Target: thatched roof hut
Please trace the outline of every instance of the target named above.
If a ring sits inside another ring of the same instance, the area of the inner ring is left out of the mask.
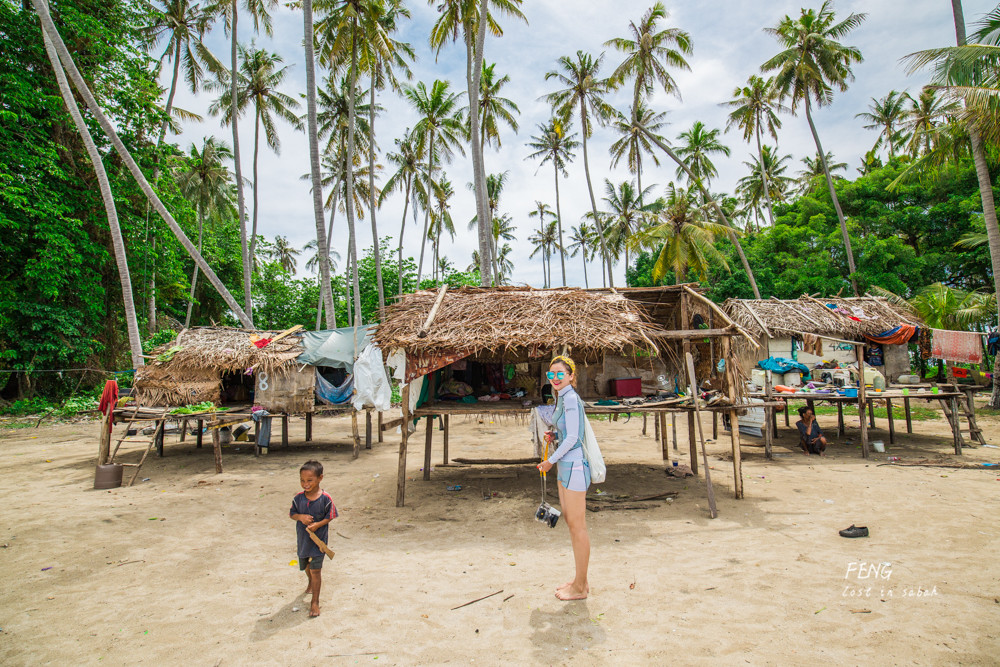
[[[618,292],[596,292],[577,288],[537,289],[528,287],[464,288],[447,291],[425,336],[420,336],[420,331],[437,298],[437,292],[425,290],[404,296],[389,308],[375,335],[379,347],[387,352],[398,347],[419,354],[463,353],[472,356],[482,355],[501,356],[525,351],[541,353],[568,346],[578,355],[595,356],[603,352],[653,348],[661,329],[640,304]]]
[[[818,298],[804,296],[798,299],[782,300],[774,298],[769,300],[729,299],[724,303],[723,308],[729,317],[751,333],[759,337],[782,337],[794,334],[814,334],[858,340],[866,336],[873,336],[903,324],[924,326],[914,314],[891,303],[886,298],[870,296],[851,298],[830,297]]]

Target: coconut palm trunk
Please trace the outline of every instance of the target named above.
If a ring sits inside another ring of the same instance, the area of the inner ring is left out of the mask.
[[[479,0],[479,20],[476,26],[475,44],[472,43],[471,27],[468,21],[464,28],[467,54],[466,69],[470,115],[470,146],[472,153],[474,184],[476,199],[481,280],[481,286],[489,286],[491,282],[490,250],[492,231],[492,217],[487,217],[488,206],[487,202],[486,175],[483,153],[477,139],[480,133],[479,102],[483,57],[489,0]],[[501,281],[497,275],[497,285]]]
[[[560,242],[560,246],[564,248],[563,243],[561,220],[560,194],[559,191],[559,168],[557,163],[553,160],[555,184],[556,204],[556,214],[559,232]],[[564,287],[567,285],[565,262],[565,251],[561,250],[562,283]]]
[[[255,123],[254,146],[252,172],[253,186],[253,214],[250,238],[249,239],[249,256],[251,259],[251,265],[254,265],[256,239],[258,226],[258,214],[259,204],[258,193],[259,191],[258,182],[259,133],[261,116],[259,107],[255,107]]]
[[[761,177],[765,200],[768,212],[769,220],[772,229],[775,224],[772,200],[771,200],[766,170],[764,163],[760,133],[759,122],[759,118],[755,130],[759,164],[761,171]]]
[[[129,269],[122,235],[110,183],[99,152],[77,106],[61,63],[49,36],[44,30],[43,38],[47,55],[54,72],[62,98],[80,134],[95,171],[108,220],[122,292],[127,332],[133,368],[144,366],[142,346],[134,303]]]
[[[581,253],[583,264],[585,283],[585,288],[589,289],[589,283],[587,271],[586,250],[587,249],[581,248]]]
[[[324,220],[320,171],[320,158],[317,126],[316,89],[312,0],[303,0],[304,36],[306,67],[307,128],[309,145],[314,221],[316,229],[317,251],[320,255],[320,292],[326,314],[326,327],[335,328],[335,317],[327,249],[329,244],[324,225]]]
[[[200,266],[206,277],[244,326],[252,328],[252,323],[245,312],[201,255],[156,194],[117,133],[114,126],[101,109],[74,62],[53,21],[44,0],[32,0],[32,4],[39,16],[43,28],[52,42],[69,78],[112,143],[123,162],[134,178],[142,191],[188,253]]]
[[[375,96],[376,80],[374,66],[372,67],[369,113],[369,211],[372,230],[379,310],[379,320],[384,316],[385,304],[385,296],[382,273],[380,243],[377,227],[376,216],[375,169]]]
[[[242,174],[240,146],[238,128],[238,86],[237,69],[238,65],[237,48],[238,0],[232,0],[231,35],[231,80],[230,84],[231,104],[231,123],[234,147],[233,151],[235,167],[235,176],[237,188],[237,208],[240,226],[244,300],[244,309],[252,327],[252,306],[251,279],[252,267],[246,221],[244,185]]]
[[[603,271],[605,271],[608,279],[606,284],[614,287],[610,258],[607,251],[604,234],[603,225],[598,215],[589,169],[589,162],[587,144],[587,124],[586,113],[583,98],[580,101],[581,121],[583,129],[582,136],[582,142],[585,173],[592,210],[599,237],[600,245],[603,261]]]
[[[326,256],[329,257],[330,243],[332,238],[332,234],[338,198],[338,186],[335,182],[331,195],[331,209],[327,231],[327,249]],[[321,317],[324,310],[323,299],[323,290],[320,289],[317,308],[316,326],[316,330],[320,330]],[[333,328],[336,328],[336,311],[334,310],[332,314],[333,322]],[[322,257],[317,247],[317,254],[322,262]]]
[[[184,328],[189,328],[192,316],[194,300],[199,272],[199,268],[196,263],[193,271],[188,305],[185,319]],[[204,218],[203,207],[199,204],[198,211],[198,238],[197,249],[200,254],[203,247],[203,232]]]
[[[985,155],[985,147],[978,129],[973,122],[969,122],[968,127],[981,197],[987,236],[987,242],[990,253],[994,287],[998,308],[998,318],[1000,318],[1000,232],[993,193],[992,181]],[[967,44],[966,28],[961,0],[952,0],[953,12],[958,46],[963,46]],[[994,358],[993,387],[989,407],[996,409],[1000,408],[1000,353]]]
[[[829,191],[838,219],[841,230],[846,252],[852,288],[855,297],[860,296],[855,275],[856,271],[855,261],[845,218],[838,199],[822,145],[811,114],[811,104],[808,94],[805,98],[805,114],[818,151],[818,155],[824,172]]]
[[[418,263],[417,282],[418,290],[422,274],[422,269],[430,220],[431,196],[434,144],[434,130],[432,126],[429,131],[429,140],[427,145],[428,157],[428,162],[426,179],[425,202],[425,218],[421,243],[420,259]]]
[[[357,246],[355,228],[354,191],[354,169],[353,160],[355,152],[356,94],[357,70],[357,17],[353,16],[351,23],[351,65],[349,81],[350,86],[348,108],[349,108],[347,150],[345,157],[346,187],[345,199],[348,225],[351,238],[350,254],[354,297],[354,325],[358,326],[361,322],[360,292],[357,259]],[[377,239],[375,241],[377,249]]]
[[[412,183],[412,175],[408,175],[406,180],[404,208],[400,230],[397,259],[398,288],[397,293],[397,298],[403,294],[403,237],[405,232],[407,211],[409,207]]]
[[[656,145],[670,157],[677,165],[683,169],[691,181],[696,184],[704,198],[711,199],[714,208],[718,216],[729,230],[729,236],[735,247],[751,286],[755,300],[761,298],[754,274],[749,264],[741,244],[732,226],[719,205],[708,193],[699,179],[694,175],[683,161],[664,143],[644,126],[638,125],[637,127]]]

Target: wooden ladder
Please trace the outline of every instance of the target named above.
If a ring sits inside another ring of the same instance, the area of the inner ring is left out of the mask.
[[[977,446],[986,444],[982,432],[976,421],[974,410],[967,393],[956,389],[962,396],[954,400],[958,411],[954,413],[951,408],[951,399],[939,399],[942,410],[952,429],[958,433],[959,446]],[[968,427],[963,429],[961,422],[962,417],[966,419]],[[967,433],[970,442],[966,443],[963,437]]]
[[[118,439],[114,449],[108,459],[107,463],[112,464],[117,453],[123,443],[136,444],[147,444],[139,463],[123,463],[117,464],[126,467],[132,467],[135,469],[126,486],[130,487],[134,482],[138,476],[140,470],[153,446],[162,435],[166,420],[165,415],[163,419],[156,420],[157,425],[152,434],[150,439],[129,439],[128,435],[132,425],[137,421],[138,410],[136,409],[129,420],[125,425],[122,437]]]

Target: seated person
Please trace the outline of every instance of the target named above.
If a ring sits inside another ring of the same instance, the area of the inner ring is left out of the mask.
[[[814,411],[808,407],[802,407],[798,410],[801,420],[795,424],[800,434],[800,445],[806,455],[812,454],[823,455],[827,445],[827,441],[816,421]]]

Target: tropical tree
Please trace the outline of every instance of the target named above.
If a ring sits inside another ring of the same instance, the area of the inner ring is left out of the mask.
[[[281,265],[284,270],[291,275],[295,275],[297,271],[297,258],[300,253],[298,249],[288,243],[287,237],[277,235],[271,247],[268,251],[268,257],[273,261]]]
[[[498,279],[498,285],[504,284],[504,278],[511,273],[513,266],[509,256],[512,251],[511,246],[505,242],[501,248],[499,244],[501,239],[506,241],[514,240],[514,232],[516,228],[510,215],[504,213],[503,215],[493,216],[491,233],[492,237],[492,248],[496,249],[493,261]]]
[[[735,89],[733,93],[733,99],[721,105],[731,109],[726,130],[736,127],[742,130],[744,141],[750,142],[751,137],[755,138],[757,150],[757,164],[764,164],[764,159],[761,135],[764,130],[777,142],[777,131],[782,125],[777,113],[783,107],[775,101],[773,79],[764,79],[756,75],[751,75],[746,85]],[[761,187],[767,207],[769,221],[771,226],[775,224],[772,200],[770,196],[771,189],[766,182],[769,175],[766,169],[761,172],[761,177],[765,180]]]
[[[868,122],[864,128],[878,130],[879,134],[875,146],[876,150],[884,142],[888,145],[889,159],[894,158],[898,142],[905,142],[905,137],[901,136],[899,126],[904,125],[907,112],[905,105],[907,101],[911,101],[908,94],[893,90],[881,99],[872,98],[869,107],[869,111],[856,114],[855,117]]]
[[[617,257],[619,248],[624,251],[625,263],[627,268],[629,263],[628,249],[628,240],[636,233],[646,228],[656,218],[656,214],[662,209],[662,202],[655,200],[644,204],[646,198],[655,186],[649,186],[641,193],[631,181],[623,181],[616,187],[610,180],[605,179],[605,196],[603,200],[609,208],[605,213],[605,232],[608,237],[608,243]]]
[[[436,4],[440,15],[431,30],[430,44],[437,55],[447,42],[462,40],[466,50],[466,80],[469,109],[478,109],[484,58],[485,33],[488,26],[492,35],[499,38],[503,33],[497,18],[498,14],[527,21],[520,10],[522,0],[429,0],[430,5]],[[487,212],[486,172],[481,144],[478,114],[470,114],[468,138],[472,154],[474,191],[476,196],[476,217],[479,222],[478,227],[480,268],[482,285],[489,286],[491,269],[488,259],[489,227]]]
[[[324,307],[327,328],[336,328],[336,319],[330,272],[329,251],[330,246],[324,223],[320,157],[317,112],[317,91],[315,71],[314,34],[312,0],[302,0],[306,72],[307,128],[309,147],[311,187],[317,246],[320,257],[319,267],[320,275],[320,298]]]
[[[846,222],[833,182],[824,158],[825,154],[812,115],[811,106],[813,99],[819,107],[832,103],[834,89],[845,91],[854,77],[850,66],[863,60],[860,50],[855,47],[842,45],[839,41],[864,21],[867,15],[863,13],[852,13],[841,21],[837,21],[830,0],[824,0],[819,10],[803,9],[797,20],[787,15],[774,27],[764,29],[779,41],[784,50],[760,66],[763,72],[775,71],[774,84],[779,101],[790,98],[790,110],[793,114],[799,104],[804,104],[805,114],[823,166],[828,187],[841,228],[852,286],[855,296],[859,295],[856,277],[856,265]]]
[[[424,228],[422,236],[420,258],[418,264],[418,285],[422,274],[424,252],[429,229],[430,215],[433,204],[431,191],[435,162],[450,162],[456,148],[464,155],[461,143],[465,135],[465,127],[458,104],[460,95],[450,92],[450,82],[435,79],[429,91],[423,82],[419,82],[414,86],[405,85],[403,88],[404,96],[420,117],[414,128],[414,132],[418,143],[423,149],[423,156],[426,161],[426,173],[424,181],[424,191],[426,195]]]
[[[512,274],[514,266],[510,257],[513,251],[511,244],[504,243],[497,253],[498,280],[498,284],[505,284],[508,277]]]
[[[827,173],[835,181],[844,177],[834,172],[846,171],[848,167],[847,163],[836,162],[832,152],[827,152],[825,156],[821,156],[817,153],[815,157],[803,157],[801,161],[805,168],[797,174],[801,193],[809,192],[817,178],[826,178]]]
[[[180,162],[176,181],[183,196],[190,201],[196,212],[198,223],[198,236],[197,247],[200,254],[203,244],[203,229],[206,221],[219,220],[235,213],[234,189],[233,176],[226,164],[233,156],[230,147],[212,137],[205,137],[200,150],[196,144],[191,144],[188,157]],[[184,324],[185,328],[190,327],[200,266],[196,262],[191,280],[190,295]]]
[[[916,98],[910,97],[911,105],[902,124],[909,134],[908,149],[911,155],[916,156],[922,153],[926,154],[930,152],[934,144],[938,142],[939,134],[938,127],[948,122],[948,117],[957,110],[957,103],[953,100],[938,94],[938,90],[932,86],[925,86]]]
[[[620,137],[610,146],[611,166],[616,168],[620,162],[624,158],[630,172],[637,175],[637,191],[642,191],[642,161],[644,152],[649,155],[655,166],[660,166],[659,157],[654,153],[651,141],[638,127],[644,127],[663,141],[664,139],[659,133],[666,124],[666,112],[656,112],[645,107],[644,102],[640,100],[635,123],[621,113],[617,112],[614,120],[611,124],[614,131]]]
[[[556,198],[556,216],[561,248],[563,245],[562,222],[559,192],[559,179],[560,173],[565,177],[569,176],[565,166],[575,158],[574,150],[580,145],[574,138],[576,133],[569,134],[569,121],[553,117],[546,123],[537,125],[539,134],[532,137],[527,146],[535,151],[529,155],[530,159],[541,159],[540,166],[550,161],[553,166]],[[565,253],[560,251],[563,286],[566,286]]]
[[[784,200],[793,180],[783,174],[789,169],[786,163],[792,159],[791,155],[778,156],[775,148],[764,145],[759,152],[760,159],[755,158],[748,162],[742,163],[750,169],[750,175],[741,178],[737,183],[736,192],[754,212],[755,217],[761,207],[761,203],[766,202],[769,211],[775,201],[780,202]]]
[[[520,114],[518,106],[511,100],[502,96],[501,91],[510,81],[510,75],[498,76],[495,71],[496,64],[483,64],[480,86],[479,113],[480,117],[480,150],[484,152],[486,144],[494,144],[497,149],[501,148],[500,133],[500,124],[505,125],[515,132],[519,130],[516,115]]]
[[[691,272],[698,280],[707,280],[711,264],[727,267],[725,258],[715,245],[716,240],[727,234],[730,230],[727,226],[707,220],[704,205],[699,205],[694,193],[669,183],[660,216],[662,222],[634,235],[630,243],[634,249],[659,250],[652,271],[653,280],[660,282],[669,269],[674,272],[677,284],[684,283]]]
[[[232,123],[234,111],[241,116],[251,104],[254,112],[254,149],[252,162],[253,202],[253,214],[250,239],[250,257],[254,256],[258,225],[259,195],[258,165],[261,127],[267,144],[276,154],[280,154],[280,139],[275,121],[280,118],[298,129],[300,121],[293,110],[299,107],[298,101],[278,90],[287,75],[287,67],[280,66],[284,59],[278,54],[255,48],[253,40],[249,47],[238,46],[240,65],[238,72],[237,103],[233,104],[231,98],[231,88],[226,78],[210,83],[210,87],[222,94],[209,106],[209,114],[222,116],[223,125]]]
[[[529,217],[538,218],[539,228],[539,234],[533,237],[529,237],[529,241],[536,245],[536,251],[539,246],[539,238],[545,235],[545,231],[548,225],[547,220],[551,218],[554,223],[558,222],[558,218],[549,205],[540,201],[536,200],[534,209],[528,213]],[[546,287],[551,287],[551,269],[549,255],[543,253],[543,274]],[[544,270],[547,263],[549,267],[548,273]],[[533,257],[535,253],[531,255]]]
[[[580,253],[582,259],[584,272],[585,287],[589,289],[589,282],[587,272],[587,263],[588,255],[592,258],[594,246],[596,245],[595,233],[586,222],[582,222],[577,226],[572,227],[569,238],[570,244],[567,250],[571,251],[571,258]]]
[[[430,239],[433,244],[433,263],[434,279],[438,280],[438,275],[440,252],[444,233],[448,233],[453,242],[455,235],[455,226],[450,210],[450,201],[454,194],[454,190],[450,181],[442,175],[432,186],[432,191],[435,207],[432,218],[432,223],[430,233]]]
[[[676,151],[681,158],[684,166],[678,166],[676,172],[678,179],[688,175],[691,182],[702,182],[707,188],[714,177],[718,176],[718,171],[711,159],[713,154],[719,154],[729,157],[730,149],[719,141],[721,130],[717,129],[708,130],[701,121],[695,121],[691,129],[681,133],[678,137],[679,146]]]
[[[531,259],[540,253],[543,265],[543,280],[545,289],[551,287],[551,258],[554,247],[558,245],[558,237],[555,219],[550,222],[542,225],[539,231],[528,237],[528,241],[535,247],[530,255]]]
[[[613,82],[599,77],[603,55],[596,58],[582,51],[577,51],[575,61],[566,55],[558,59],[558,69],[546,73],[545,80],[554,79],[565,87],[547,95],[546,99],[553,107],[557,115],[566,120],[578,111],[581,124],[585,174],[594,218],[597,225],[601,246],[601,253],[610,286],[614,287],[611,260],[606,247],[591,180],[587,147],[587,140],[593,133],[593,122],[603,123],[614,115],[614,109],[603,99],[613,90]]]
[[[387,159],[396,169],[388,178],[381,190],[380,205],[390,193],[401,190],[404,194],[404,207],[398,241],[397,254],[398,294],[402,294],[403,286],[403,242],[407,213],[412,201],[414,222],[416,223],[417,207],[417,188],[421,186],[420,174],[422,167],[420,151],[417,138],[408,127],[402,138],[394,140],[397,151],[388,153]]]

